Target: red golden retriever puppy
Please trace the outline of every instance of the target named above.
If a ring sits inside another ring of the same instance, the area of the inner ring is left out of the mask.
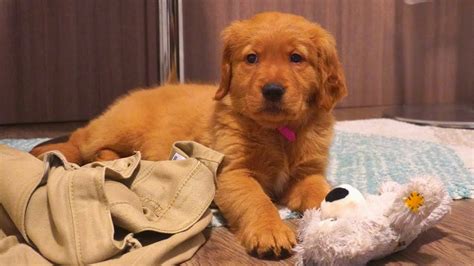
[[[273,202],[278,202],[300,212],[318,206],[329,190],[329,186],[325,178],[325,171],[328,161],[328,152],[332,137],[334,120],[331,111],[337,102],[347,94],[343,72],[336,51],[334,38],[323,28],[299,16],[272,12],[259,14],[250,19],[233,23],[222,32],[224,47],[221,69],[221,80],[218,87],[201,85],[167,85],[153,89],[137,90],[118,100],[103,114],[72,134],[68,142],[40,147],[31,152],[36,155],[55,149],[62,151],[70,161],[82,164],[96,160],[110,160],[129,155],[137,150],[142,152],[143,158],[149,160],[163,160],[168,158],[169,148],[176,140],[194,140],[225,154],[225,159],[218,175],[215,201],[227,220],[230,228],[249,252],[255,252],[259,257],[271,255],[278,257],[289,253],[296,241],[294,231],[282,221]]]

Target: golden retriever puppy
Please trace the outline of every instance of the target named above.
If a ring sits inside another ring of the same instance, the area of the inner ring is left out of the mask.
[[[233,23],[222,32],[224,47],[221,70],[221,79],[219,87],[199,85],[167,85],[153,89],[135,91],[117,101],[103,114],[72,134],[68,142],[40,147],[31,152],[36,155],[55,148],[62,151],[71,162],[84,163],[96,160],[108,160],[126,156],[137,150],[142,152],[144,160],[163,160],[168,158],[169,149],[173,142],[179,140],[195,140],[226,155],[217,178],[217,192],[215,200],[232,230],[247,250],[261,257],[270,255],[278,257],[289,253],[296,241],[294,232],[281,220],[273,202],[278,202],[300,212],[318,206],[330,188],[324,176],[333,132],[333,118],[331,111],[336,103],[347,94],[345,80],[337,54],[333,37],[317,24],[312,23],[300,16],[271,12],[259,14],[250,19]]]

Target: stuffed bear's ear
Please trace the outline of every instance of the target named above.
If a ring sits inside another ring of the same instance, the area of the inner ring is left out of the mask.
[[[331,202],[345,198],[349,193],[349,190],[346,189],[342,187],[337,187],[333,189],[326,195],[326,196],[324,200],[327,202]]]
[[[347,95],[347,90],[344,72],[338,57],[334,38],[327,32],[323,31],[323,36],[316,37],[315,43],[318,56],[317,71],[320,76],[321,83],[317,93],[319,99],[318,106],[328,111],[332,110],[338,101]],[[319,34],[321,34],[320,30]]]
[[[224,47],[223,50],[221,65],[221,78],[219,86],[214,98],[216,100],[220,100],[224,97],[229,93],[231,84],[232,76],[232,64],[231,60],[234,47],[237,41],[238,35],[236,29],[240,26],[241,22],[235,22],[222,31],[221,35]]]

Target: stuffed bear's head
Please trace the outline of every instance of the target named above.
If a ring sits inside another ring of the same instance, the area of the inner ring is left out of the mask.
[[[365,199],[358,190],[349,185],[343,185],[336,187],[328,193],[320,208],[307,210],[304,215],[299,226],[299,245],[294,249],[298,252],[297,265],[363,265],[372,259],[382,257],[402,249],[412,242],[419,234],[435,224],[449,211],[451,199],[442,182],[439,178],[426,176],[412,178],[409,183],[402,185],[391,182],[386,182],[380,186],[380,193],[376,195],[367,194]]]
[[[327,194],[325,198],[321,204],[321,219],[336,219],[355,215],[355,213],[361,214],[366,212],[366,201],[364,197],[359,190],[347,184],[343,184],[334,188]]]

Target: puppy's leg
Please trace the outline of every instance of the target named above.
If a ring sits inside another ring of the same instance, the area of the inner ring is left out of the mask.
[[[310,175],[305,177],[298,179],[291,183],[289,187],[285,192],[282,198],[281,203],[282,203],[292,210],[303,212],[308,209],[312,208],[319,207],[324,198],[330,190],[330,186],[323,175]]]
[[[70,143],[71,142],[67,142],[65,143],[58,143],[41,146],[36,147],[32,150],[30,152],[33,156],[37,157],[42,154],[46,152],[56,150],[61,152],[66,158],[68,162],[70,162],[75,163],[80,165],[83,164],[83,159],[80,152],[78,148]]]
[[[217,191],[215,201],[218,206],[230,225],[230,229],[234,232],[249,253],[256,252],[259,257],[267,257],[265,256],[277,257],[284,256],[291,253],[291,249],[296,243],[296,239],[293,230],[284,223],[280,218],[276,208],[270,199],[265,193],[260,185],[252,176],[251,172],[247,170],[242,169],[221,173],[218,178],[217,185]]]
[[[99,150],[96,154],[95,161],[106,161],[115,160],[120,158],[120,155],[114,151],[110,149],[101,149],[103,150]]]
[[[81,165],[85,163],[84,157],[80,150],[80,146],[84,141],[84,134],[85,130],[81,128],[74,131],[68,138],[67,142],[49,144],[35,147],[34,149],[30,151],[31,154],[37,157],[43,153],[46,152],[55,150],[59,151],[66,157],[67,161]]]

